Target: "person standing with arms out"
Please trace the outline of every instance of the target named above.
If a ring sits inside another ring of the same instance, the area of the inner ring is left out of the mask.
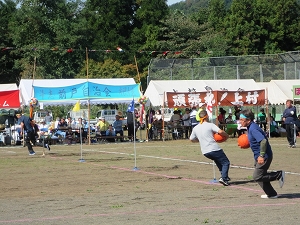
[[[283,119],[286,131],[287,137],[287,138],[289,145],[288,147],[293,148],[297,147],[295,145],[295,127],[294,125],[297,119],[296,107],[292,105],[293,103],[293,101],[291,100],[287,100],[286,103],[286,108],[283,113]]]
[[[24,135],[24,132],[26,132],[26,137],[24,141],[26,141],[26,143],[29,153],[29,155],[35,155],[35,153],[34,151],[31,143],[35,143],[35,134],[34,129],[31,122],[33,120],[28,117],[20,114],[16,114],[16,116],[18,119],[18,123],[20,124],[21,128],[21,135]]]
[[[199,142],[202,153],[206,157],[214,161],[216,164],[221,174],[221,179],[220,177],[219,182],[225,186],[229,185],[230,178],[228,177],[228,173],[230,165],[230,161],[229,160],[224,152],[217,143],[214,138],[214,134],[217,133],[224,137],[228,140],[228,135],[225,131],[221,129],[216,125],[212,123],[208,122],[209,118],[206,110],[202,110],[199,114],[200,123],[193,128],[190,138],[191,142]]]
[[[277,192],[274,189],[271,184],[271,180],[272,181],[278,180],[280,188],[283,186],[285,178],[285,172],[281,170],[276,172],[267,172],[270,166],[273,158],[273,153],[267,137],[262,129],[259,125],[254,122],[254,114],[251,110],[247,109],[240,112],[240,121],[243,127],[247,127],[248,134],[248,138],[250,145],[250,147],[254,155],[255,165],[254,163],[255,168],[253,174],[253,179],[258,183],[265,193],[264,195],[261,195],[261,198],[278,198]]]

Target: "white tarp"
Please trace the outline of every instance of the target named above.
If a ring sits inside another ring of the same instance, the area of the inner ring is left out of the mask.
[[[293,99],[293,85],[300,85],[300,80],[272,80],[269,82],[264,82],[256,83],[263,89],[264,87],[267,91],[267,96],[270,103],[271,104],[277,105],[281,104],[285,104],[287,99]]]
[[[22,101],[22,105],[28,105],[30,100],[34,95],[33,86],[46,87],[44,86],[51,87],[58,87],[69,86],[73,85],[80,84],[87,81],[87,79],[34,79],[36,80],[28,79],[22,79],[19,86]],[[88,81],[99,84],[110,85],[127,85],[136,84],[133,78],[113,78],[109,79],[88,79]],[[132,101],[132,97],[131,99],[123,100],[96,99],[90,101],[91,104],[105,104],[124,103],[128,103]],[[48,102],[43,105],[58,105],[63,104],[65,105],[74,104],[78,101],[74,100],[67,100],[64,102]],[[84,104],[87,103],[86,99],[85,101],[80,102]],[[137,99],[134,100],[137,101]]]
[[[209,87],[213,90],[221,90],[225,88],[229,91],[236,91],[240,89],[247,91],[259,90],[264,89],[257,85],[257,83],[252,79],[242,79],[238,80],[151,80],[145,92],[145,95],[149,100],[152,106],[162,106],[164,99],[164,92],[174,92],[172,91],[180,92],[190,92],[188,91],[204,92],[206,91],[205,87]]]
[[[0,84],[0,91],[7,91],[14,90],[18,90],[18,88],[16,84],[14,83],[10,83],[8,84]]]

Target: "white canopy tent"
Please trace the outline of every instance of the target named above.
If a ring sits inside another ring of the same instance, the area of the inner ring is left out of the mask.
[[[272,80],[269,82],[263,82],[257,83],[261,88],[262,89],[267,89],[267,94],[270,104],[275,105],[285,104],[287,99],[293,99],[293,85],[300,85],[300,80]]]
[[[164,92],[174,92],[172,91],[180,92],[188,92],[189,90],[199,92],[204,92],[206,91],[205,87],[209,87],[213,90],[221,90],[226,89],[229,91],[236,91],[240,89],[247,91],[259,90],[264,89],[257,85],[257,83],[252,79],[243,79],[239,80],[151,80],[145,92],[145,96],[148,98],[152,106],[162,106],[164,99]]]
[[[59,87],[70,86],[80,84],[87,81],[87,79],[38,79],[34,80],[30,79],[22,79],[19,86],[22,102],[21,100],[22,105],[28,105],[30,100],[34,95],[33,86],[48,87]],[[88,79],[89,82],[105,85],[129,85],[136,84],[133,78],[112,78],[110,79]],[[132,101],[132,98],[128,99],[112,99],[114,100],[106,99],[93,99],[89,102],[92,104],[105,104],[124,103],[128,103]],[[78,100],[67,100],[63,102],[56,102],[56,101],[44,103],[44,105],[60,105],[62,104],[67,105],[71,104],[71,105],[75,104]],[[87,102],[87,100],[81,101],[81,103]]]
[[[18,90],[18,88],[16,84],[14,83],[10,83],[8,84],[0,84],[0,91],[7,91],[14,90]]]

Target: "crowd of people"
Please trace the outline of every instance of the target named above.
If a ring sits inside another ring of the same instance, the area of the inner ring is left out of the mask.
[[[158,139],[163,139],[162,130],[172,133],[172,139],[182,139],[183,138],[188,139],[194,127],[199,124],[199,119],[197,116],[201,110],[205,109],[205,105],[198,108],[195,107],[182,109],[175,109],[169,120],[163,120],[163,116],[160,110],[149,110],[146,115],[146,126],[148,129],[148,134],[147,138],[150,140],[160,138]],[[300,121],[300,115],[297,117],[295,106],[288,106],[290,101],[287,101],[287,108],[283,114],[282,121],[276,122],[274,118],[271,114],[267,115],[264,108],[261,108],[255,117],[253,121],[259,125],[265,133],[271,137],[280,137],[282,133],[286,132],[288,137],[295,137],[294,136],[294,129],[293,125],[296,121]],[[233,109],[229,108],[228,112],[222,107],[219,108],[219,113],[216,118],[218,127],[221,129],[226,131],[235,138],[247,132],[247,128],[240,123],[240,118],[241,106],[234,106]],[[300,136],[300,122],[296,129],[296,136]],[[291,118],[290,111],[294,112],[291,126],[290,122]],[[294,144],[290,138],[289,145],[293,148]],[[287,121],[284,120],[287,116]]]
[[[198,107],[186,108],[183,110],[179,109],[175,109],[172,116],[171,116],[170,120],[166,121],[162,121],[162,115],[160,110],[155,111],[151,109],[147,112],[146,119],[147,127],[149,128],[148,137],[149,141],[156,138],[158,132],[160,135],[160,139],[162,138],[161,129],[163,129],[163,123],[172,133],[172,138],[174,139],[183,138],[188,139],[194,127],[199,124],[199,120],[198,115],[200,111],[205,109],[205,105],[200,106],[202,107],[196,108]],[[241,126],[239,122],[239,114],[241,110],[239,106],[234,106],[234,118],[231,112],[226,116],[226,111],[222,108],[219,108],[219,114],[217,117],[218,125],[220,129],[225,130],[228,124],[237,124],[236,128],[233,133],[234,137],[239,136],[245,132],[246,128]]]
[[[120,141],[123,142],[124,140],[124,131],[127,129],[128,133],[127,137],[131,142],[136,135],[139,124],[139,117],[136,110],[133,112],[127,112],[127,120],[125,125],[120,115],[116,115],[112,124],[105,120],[102,116],[97,123],[92,125],[89,125],[86,119],[78,118],[78,120],[70,118],[60,118],[58,117],[54,120],[52,116],[48,112],[44,118],[44,120],[37,123],[33,120],[27,116],[19,114],[17,116],[19,126],[17,129],[19,138],[23,138],[23,132],[25,129],[26,137],[26,144],[28,138],[28,149],[31,155],[35,154],[32,148],[38,141],[42,137],[50,137],[58,142],[59,140],[63,140],[67,144],[72,144],[86,141],[88,137],[88,132],[95,133],[97,137],[106,137],[103,139],[109,142],[114,142],[116,136],[120,136]],[[46,147],[50,150],[50,146],[47,143]]]

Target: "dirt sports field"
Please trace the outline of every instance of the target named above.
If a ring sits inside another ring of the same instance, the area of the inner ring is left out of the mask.
[[[28,155],[27,148],[19,147],[0,147],[0,224],[56,224],[61,225],[70,224],[74,225],[91,224],[126,224],[130,225],[141,224],[164,224],[168,225],[185,224],[300,224],[300,146],[294,149],[288,148],[286,138],[270,139],[274,152],[274,158],[271,170],[283,169],[287,172],[285,184],[281,190],[277,181],[272,184],[281,196],[277,199],[261,199],[262,189],[252,180],[253,166],[253,157],[250,149],[239,149],[236,139],[231,138],[227,142],[219,144],[223,147],[231,162],[230,174],[231,180],[231,186],[225,187],[218,183],[213,183],[213,163],[200,154],[199,145],[186,140],[160,141],[137,143],[126,142],[109,144],[78,145],[52,145],[50,150],[43,158],[41,146],[34,148],[37,154],[33,156]],[[218,170],[215,177],[219,178]],[[82,158],[84,162],[78,160]]]

